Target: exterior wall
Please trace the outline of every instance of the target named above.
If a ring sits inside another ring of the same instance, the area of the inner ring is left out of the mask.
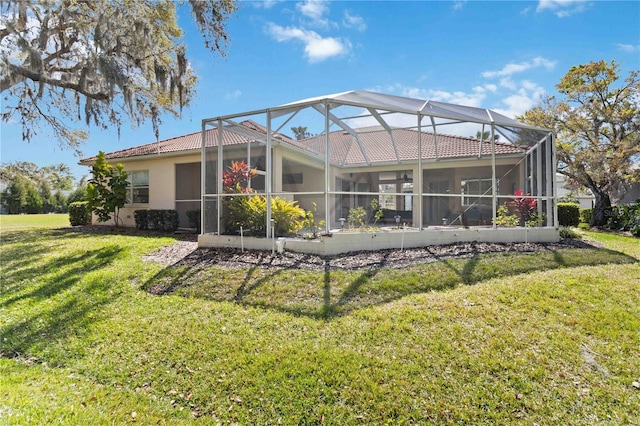
[[[145,170],[149,171],[149,204],[127,204],[124,208],[120,209],[119,216],[122,226],[129,227],[135,227],[134,211],[148,209],[174,209],[176,189],[175,180],[175,164],[184,163],[201,162],[201,157],[200,153],[195,153],[190,155],[176,156],[162,156],[145,159],[125,159],[111,163],[115,164],[119,162],[123,164],[126,172]],[[114,220],[102,223],[106,225],[114,225]],[[92,220],[94,224],[99,224],[94,214]]]

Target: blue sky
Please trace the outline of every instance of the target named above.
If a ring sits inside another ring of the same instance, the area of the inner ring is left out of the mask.
[[[199,75],[198,96],[179,120],[166,116],[160,131],[160,139],[198,131],[203,118],[249,111],[316,96],[352,90],[371,90],[391,94],[490,108],[512,117],[536,105],[541,96],[555,93],[555,85],[571,66],[599,60],[617,61],[622,76],[640,68],[640,2],[636,1],[451,1],[272,1],[240,2],[238,11],[226,25],[230,40],[225,59],[205,50],[200,35],[191,23],[188,8],[180,10],[190,60]],[[71,150],[62,150],[44,129],[29,143],[22,141],[19,124],[1,123],[0,162],[30,161],[42,166],[63,162],[69,165],[77,178],[88,173],[88,168],[77,165],[78,159]],[[100,150],[108,152],[155,141],[150,124],[134,129],[124,126],[119,140],[116,131],[89,128],[90,137],[82,148],[84,156],[93,156]]]

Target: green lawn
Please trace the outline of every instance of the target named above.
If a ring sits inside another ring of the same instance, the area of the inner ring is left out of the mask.
[[[0,231],[38,227],[39,228],[57,228],[70,226],[68,214],[31,214],[29,215],[0,215]]]
[[[340,272],[282,271],[166,268],[141,261],[141,257],[173,239],[89,234],[6,221],[2,216],[0,318],[0,425],[65,424],[322,424],[637,424],[640,420],[640,391],[631,384],[640,380],[640,248],[638,239],[589,232],[585,235],[604,244],[606,248],[569,250],[537,254],[486,255],[396,270]],[[150,294],[143,289],[164,287],[175,289],[163,297]]]

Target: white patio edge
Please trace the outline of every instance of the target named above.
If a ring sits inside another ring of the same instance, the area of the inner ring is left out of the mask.
[[[275,251],[291,251],[319,255],[333,255],[357,251],[373,251],[387,249],[395,249],[410,248],[457,243],[480,242],[507,243],[526,242],[539,243],[559,241],[559,231],[552,227],[538,227],[532,228],[428,228],[423,230],[411,229],[406,230],[390,229],[383,229],[363,232],[338,230],[314,240],[310,240],[299,238],[281,238],[273,239],[225,235],[205,234],[198,235],[198,247],[205,248],[224,247],[228,248]]]

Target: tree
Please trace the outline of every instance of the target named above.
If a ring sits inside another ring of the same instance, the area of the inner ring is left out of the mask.
[[[476,139],[486,140],[490,140],[491,138],[491,131],[487,131],[481,132],[482,131],[477,131],[476,134]],[[498,140],[500,136],[499,134],[495,134],[494,136],[494,140],[497,141]]]
[[[27,185],[31,183],[23,178],[19,178],[12,181],[2,193],[2,204],[7,210],[8,214],[18,214],[26,211],[27,199]]]
[[[66,213],[68,209],[67,207],[68,201],[67,203],[67,198],[60,191],[56,191],[52,198],[53,207],[53,211],[57,213]]]
[[[115,225],[119,227],[119,209],[125,205],[127,198],[127,186],[128,188],[127,173],[124,169],[124,166],[120,163],[115,166],[107,163],[105,153],[100,151],[92,168],[92,177],[87,185],[87,200],[89,203],[89,209],[97,215],[99,222],[105,222],[113,218]]]
[[[307,127],[301,126],[293,126],[295,127],[291,127],[291,129],[294,134],[296,138],[296,140],[302,140],[311,137],[311,134],[307,131]]]
[[[42,212],[44,202],[40,193],[32,181],[24,177],[20,176],[12,181],[10,185],[2,192],[2,204],[6,207],[9,214],[18,214],[25,213],[34,214]]]
[[[563,99],[559,100],[554,96],[547,97],[540,105],[528,111],[520,118],[529,124],[552,129],[557,133],[557,146],[558,171],[573,181],[591,190],[595,198],[595,203],[591,226],[604,226],[607,221],[607,212],[619,191],[620,187],[638,178],[639,171],[633,167],[640,161],[640,70],[631,71],[624,81],[619,81],[618,66],[615,62],[598,61],[572,67],[556,86]]]
[[[47,166],[40,168],[40,172],[45,180],[48,182],[52,189],[57,190],[71,190],[73,187],[73,183],[74,179],[69,166],[63,163],[60,163],[56,165]]]
[[[83,121],[101,128],[114,127],[119,131],[125,118],[135,126],[150,119],[157,137],[161,113],[178,115],[194,96],[195,75],[186,58],[186,49],[177,20],[177,4],[172,0],[59,0],[15,0],[2,3],[0,17],[0,46],[1,54],[0,91],[5,95],[4,122],[18,118],[22,126],[22,138],[28,141],[36,134],[39,123],[45,123],[59,140],[61,146],[77,149],[87,137],[86,130],[70,128],[60,117],[70,121]],[[209,49],[224,55],[227,39],[224,23],[235,10],[234,0],[182,0],[189,3],[193,17]]]
[[[1,165],[0,170],[0,181],[8,185],[14,180],[20,177],[28,179],[35,185],[41,189],[46,184],[50,189],[57,190],[72,190],[74,178],[69,167],[63,163],[39,168],[35,163],[20,161]]]
[[[75,202],[86,201],[87,195],[87,184],[83,184],[78,186],[75,190],[70,193],[67,199],[67,206],[72,203]]]

